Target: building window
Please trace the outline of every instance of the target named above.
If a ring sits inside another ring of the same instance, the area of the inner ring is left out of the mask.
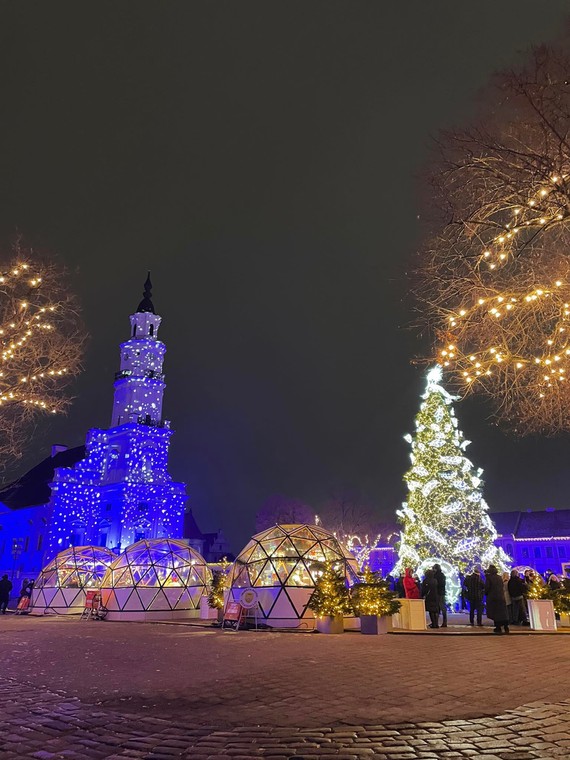
[[[152,337],[154,333],[154,325],[151,324],[149,328],[149,335]]]
[[[101,547],[106,548],[107,546],[107,536],[108,536],[107,532],[101,532],[99,536],[99,541],[98,545]]]
[[[149,507],[148,503],[144,502],[142,502],[138,504],[138,508],[137,508],[139,513],[147,513],[149,508]]]
[[[73,547],[80,546],[81,544],[81,534],[77,533],[72,533],[70,536],[70,542]]]
[[[541,556],[541,549],[539,546],[535,546],[537,547],[534,547],[534,557],[536,558],[540,558]]]
[[[43,543],[43,534],[39,534],[38,538],[37,547],[37,551],[41,551]]]
[[[25,552],[28,551],[29,545],[29,536],[26,536],[24,543],[23,551]]]
[[[563,546],[559,546],[558,549],[558,556],[561,557],[565,557],[565,547]]]
[[[145,538],[145,532],[140,530],[135,530],[135,537],[134,539],[135,543]]]
[[[529,557],[529,553],[528,548],[523,548],[521,554],[522,558],[524,559],[528,559]]]
[[[507,543],[506,546],[506,553],[510,556],[512,557],[513,555],[513,546],[511,543]]]
[[[553,549],[551,546],[547,546],[546,549],[546,557],[548,558],[552,558],[553,556]]]
[[[137,327],[135,323],[133,326],[132,336],[133,338],[136,337],[136,333]]]

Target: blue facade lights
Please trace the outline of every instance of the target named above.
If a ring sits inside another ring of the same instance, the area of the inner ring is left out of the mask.
[[[184,483],[174,482],[168,472],[168,451],[172,432],[168,421],[162,420],[162,404],[165,385],[162,367],[166,347],[157,337],[161,317],[155,314],[150,299],[150,282],[147,281],[145,296],[137,312],[131,316],[131,339],[121,344],[121,366],[115,377],[112,425],[108,430],[92,429],[86,439],[87,456],[73,467],[57,469],[52,486],[53,515],[48,542],[48,557],[72,545],[94,545],[107,547],[118,553],[127,546],[142,539],[182,536],[184,508],[187,497]]]

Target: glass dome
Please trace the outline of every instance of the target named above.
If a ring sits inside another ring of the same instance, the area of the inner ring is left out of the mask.
[[[102,583],[102,603],[109,611],[106,619],[154,619],[197,616],[201,598],[208,593],[207,587],[212,576],[203,557],[181,540],[160,538],[140,541],[128,547],[109,567]]]
[[[32,596],[32,607],[34,612],[55,613],[61,614],[81,612],[84,608],[85,590],[98,589],[107,570],[116,558],[115,554],[106,548],[93,546],[71,547],[57,554],[44,568],[36,579]]]
[[[284,627],[299,627],[301,619],[311,620],[310,627],[314,616],[306,607],[324,562],[333,562],[343,568],[348,585],[352,585],[358,574],[358,566],[354,557],[342,547],[333,534],[319,526],[294,524],[274,526],[254,536],[235,560],[230,576],[231,597],[238,602],[245,588],[256,588],[260,615],[268,625]]]

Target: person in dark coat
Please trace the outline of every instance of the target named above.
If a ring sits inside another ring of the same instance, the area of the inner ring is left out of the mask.
[[[406,568],[403,583],[405,593],[405,597],[409,599],[420,599],[420,592],[416,582],[412,575],[412,572],[410,568]]]
[[[425,608],[429,615],[431,621],[430,628],[439,628],[438,622],[440,606],[437,589],[438,589],[437,581],[434,575],[434,570],[428,569],[425,574],[421,589],[423,597],[425,601]]]
[[[511,598],[511,619],[514,625],[520,624],[525,625],[529,625],[524,602],[524,598],[527,592],[527,585],[516,570],[512,569],[508,584],[508,591]]]
[[[0,611],[2,614],[6,614],[6,610],[9,602],[10,594],[13,586],[7,575],[5,574],[0,581]]]
[[[438,591],[438,596],[440,607],[439,611],[442,613],[442,627],[447,627],[447,617],[446,594],[446,577],[439,564],[435,564],[433,568],[435,578],[437,583]]]
[[[484,594],[485,586],[482,579],[480,566],[475,566],[472,573],[466,576],[464,581],[463,588],[464,593],[469,605],[470,626],[475,626],[475,612],[477,615],[477,625],[482,627],[482,616],[484,604]]]
[[[403,583],[404,578],[404,574],[401,572],[395,582],[395,592],[398,596],[398,598],[405,598],[405,591]]]
[[[502,635],[504,627],[504,633],[509,633],[508,615],[504,591],[503,580],[497,569],[494,565],[490,565],[486,573],[485,591],[486,595],[486,614],[488,618],[492,619],[495,625],[493,633]]]

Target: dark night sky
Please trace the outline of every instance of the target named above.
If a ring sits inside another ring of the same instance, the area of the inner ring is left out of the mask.
[[[87,427],[109,425],[119,341],[128,338],[128,315],[137,305],[148,267],[153,271],[155,306],[164,319],[161,335],[168,345],[165,415],[173,421],[172,475],[187,482],[195,514],[203,529],[223,527],[238,549],[252,532],[254,511],[270,493],[280,492],[318,504],[338,484],[351,484],[368,493],[382,516],[391,516],[404,495],[400,477],[408,463],[408,448],[401,435],[411,429],[422,381],[409,359],[426,349],[406,327],[411,317],[406,272],[419,237],[417,176],[425,162],[430,134],[469,117],[476,93],[494,69],[515,62],[520,49],[557,37],[568,13],[567,0],[500,2],[275,2],[61,3],[3,3],[0,7],[0,233],[5,237],[17,228],[58,252],[73,272],[92,338],[72,413],[36,435],[24,464],[36,462],[54,439],[75,446],[83,441]],[[461,426],[473,443],[469,456],[486,471],[487,497],[492,509],[569,507],[568,439],[515,441],[488,424],[483,403],[474,400],[456,406]]]

